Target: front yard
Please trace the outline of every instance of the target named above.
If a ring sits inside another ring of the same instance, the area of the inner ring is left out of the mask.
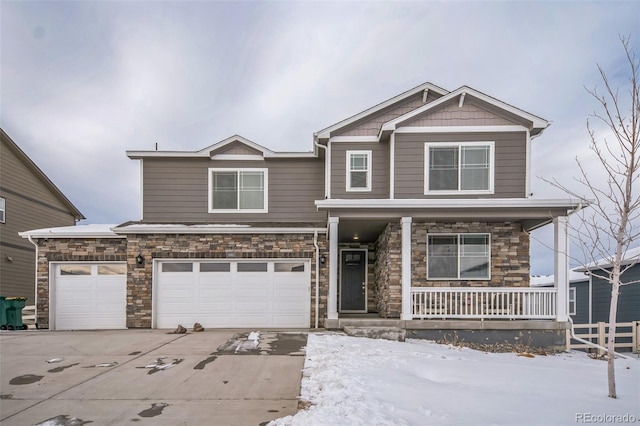
[[[592,359],[582,352],[571,352],[547,356],[510,353],[490,353],[418,340],[409,340],[404,343],[350,337],[336,334],[309,334],[300,405],[307,407],[294,415],[274,421],[272,425],[509,425],[562,425],[588,423],[610,424],[640,422],[640,361],[616,359],[618,400],[607,398],[606,362]]]

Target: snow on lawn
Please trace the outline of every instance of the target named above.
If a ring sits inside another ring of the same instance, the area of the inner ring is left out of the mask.
[[[582,352],[571,352],[558,355],[526,357],[511,353],[496,354],[449,346],[421,340],[409,340],[404,343],[328,334],[309,334],[300,400],[311,403],[309,408],[291,416],[273,421],[270,425],[552,425],[564,425],[586,423],[613,423],[612,416],[604,419],[595,416],[627,415],[626,419],[640,422],[640,361],[616,359],[617,399],[607,398],[606,362],[592,359]]]

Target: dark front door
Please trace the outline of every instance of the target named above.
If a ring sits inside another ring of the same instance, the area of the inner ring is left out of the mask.
[[[343,250],[341,253],[341,275],[340,312],[366,312],[366,295],[367,291],[366,284],[367,250]]]

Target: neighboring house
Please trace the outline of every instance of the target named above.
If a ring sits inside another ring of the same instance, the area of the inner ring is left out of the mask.
[[[19,296],[28,298],[27,304],[35,304],[35,246],[28,241],[19,237],[18,232],[36,228],[63,226],[71,226],[84,217],[80,212],[4,131],[0,128],[0,296]]]
[[[578,335],[590,333],[597,336],[596,323],[609,323],[609,318],[611,298],[611,284],[601,277],[607,276],[611,269],[609,260],[602,259],[587,265],[571,269],[569,277],[569,287],[568,308],[572,321],[576,326],[575,331]],[[640,321],[640,263],[640,247],[628,250],[623,259],[623,267],[629,267],[621,274],[621,282],[627,284],[621,285],[617,308],[616,322],[620,324]],[[552,287],[554,282],[554,275],[531,277],[531,286],[540,288]],[[631,342],[631,337],[617,337],[617,344],[627,344]],[[628,327],[618,327],[618,332],[626,333],[636,328]],[[593,324],[593,327],[578,327],[578,325]],[[590,339],[596,344],[596,337]],[[590,275],[587,271],[591,272],[596,275]]]
[[[435,330],[527,329],[565,340],[567,283],[559,281],[553,289],[529,288],[529,232],[552,222],[555,227],[556,262],[560,277],[566,269],[566,215],[580,205],[576,200],[531,198],[531,145],[550,122],[465,86],[450,92],[428,82],[313,134],[312,152],[276,152],[237,135],[196,151],[127,151],[129,157],[141,163],[142,219],[113,227],[36,230],[22,234],[38,240],[40,290],[38,323],[51,328],[112,327],[172,328],[197,322],[206,327],[341,327],[367,320],[353,317],[364,315],[426,335]],[[83,304],[66,297],[83,291]]]
[[[605,259],[601,259],[576,270],[585,273],[589,272],[595,275],[590,275],[588,281],[581,283],[585,296],[578,299],[578,309],[582,309],[584,312],[575,323],[586,323],[609,322],[609,318],[611,295],[611,285],[601,277],[607,276],[613,266]],[[618,323],[623,323],[635,321],[640,321],[640,262],[640,246],[627,251],[622,262],[623,267],[629,267],[621,276],[621,283],[628,283],[621,286],[618,302],[616,319]]]

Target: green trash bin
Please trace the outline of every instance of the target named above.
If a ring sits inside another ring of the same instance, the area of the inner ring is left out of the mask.
[[[9,330],[15,330],[28,329],[28,326],[24,325],[22,321],[22,310],[25,306],[27,297],[5,297],[4,301],[6,320],[6,328]]]
[[[4,296],[0,296],[0,327],[2,330],[6,330],[8,325],[7,323],[6,310],[8,306],[5,302],[5,298]]]

